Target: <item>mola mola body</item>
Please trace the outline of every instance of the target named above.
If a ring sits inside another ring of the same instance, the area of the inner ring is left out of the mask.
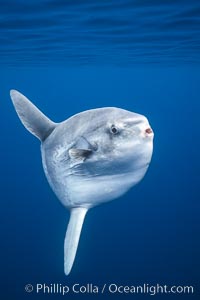
[[[153,149],[153,132],[146,117],[126,110],[114,107],[107,107],[89,110],[79,113],[60,123],[55,123],[48,118],[22,94],[15,90],[11,90],[11,98],[17,113],[21,121],[26,128],[41,141],[41,148],[43,168],[48,181],[51,187],[59,199],[66,208],[70,210],[70,218],[65,238],[64,249],[64,268],[66,276],[70,273],[75,257],[83,223],[86,214],[89,209],[100,204],[117,198],[122,195],[139,182],[143,177],[147,170],[151,160]]]

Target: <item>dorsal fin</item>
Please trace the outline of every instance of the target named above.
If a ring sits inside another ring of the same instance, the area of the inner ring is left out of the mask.
[[[42,141],[44,141],[51,133],[55,128],[58,125],[52,121],[47,117],[30,101],[23,95],[17,91],[15,90],[11,90],[10,93],[11,98],[16,111],[21,121],[27,130],[30,132]]]

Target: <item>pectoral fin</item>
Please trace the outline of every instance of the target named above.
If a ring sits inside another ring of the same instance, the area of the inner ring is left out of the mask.
[[[74,161],[80,163],[78,162],[82,162],[90,156],[93,152],[97,150],[97,145],[92,145],[84,136],[80,136],[74,145],[70,150],[69,148],[69,157]]]
[[[83,160],[83,161],[87,158],[92,154],[92,150],[86,149],[80,149],[72,148],[69,150],[69,154],[70,158],[77,160]]]

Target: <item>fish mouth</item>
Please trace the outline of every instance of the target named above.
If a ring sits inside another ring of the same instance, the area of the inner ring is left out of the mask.
[[[149,127],[145,129],[145,136],[147,137],[151,137],[155,134],[154,133],[151,127]]]
[[[148,134],[154,133],[153,132],[153,131],[150,127],[148,128],[144,131]]]

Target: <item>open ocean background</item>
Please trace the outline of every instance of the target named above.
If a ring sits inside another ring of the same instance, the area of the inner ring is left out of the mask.
[[[0,0],[0,119],[1,127],[0,150],[0,185],[1,189],[0,230],[1,249],[0,262],[0,300],[29,299],[115,299],[150,299],[151,295],[113,294],[92,294],[44,295],[33,292],[29,294],[24,291],[25,284],[47,283],[60,283],[71,286],[75,283],[85,284],[90,283],[102,287],[104,283],[115,283],[121,285],[155,285],[193,285],[196,292],[192,295],[157,295],[156,299],[200,299],[200,80],[200,2],[195,0],[131,0],[102,1],[76,0],[32,0],[28,1],[16,0]],[[63,244],[69,214],[56,198],[47,183],[41,164],[39,141],[26,131],[21,124],[10,101],[9,89],[18,89],[31,100],[54,121],[61,121],[82,110],[106,106],[115,106],[146,115],[155,133],[153,160],[143,181],[120,199],[98,207],[91,210],[86,217],[75,263],[70,276],[66,277],[63,270]]]

